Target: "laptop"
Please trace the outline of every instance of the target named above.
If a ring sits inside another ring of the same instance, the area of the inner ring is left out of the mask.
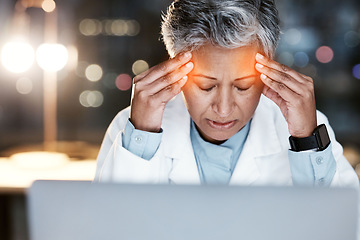
[[[28,211],[30,236],[30,240],[105,240],[109,239],[130,240],[150,239],[159,240],[278,240],[356,240],[356,234],[358,210],[357,201],[358,193],[355,189],[332,188],[266,187],[162,185],[138,185],[61,181],[36,181],[28,191]]]

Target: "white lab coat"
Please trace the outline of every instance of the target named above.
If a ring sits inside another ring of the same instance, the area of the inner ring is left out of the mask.
[[[162,125],[163,133],[162,139],[159,147],[153,158],[148,161],[133,154],[122,147],[122,132],[129,117],[130,108],[123,109],[113,120],[106,133],[97,161],[97,167],[95,181],[108,182],[155,183],[200,184],[200,180],[190,138],[190,116],[184,104],[183,98],[180,94],[168,103],[164,112]],[[266,97],[262,96],[253,117],[249,133],[229,184],[244,185],[292,185],[292,180],[288,157],[289,139],[288,125],[278,107]],[[335,139],[334,133],[323,113],[317,112],[318,124],[325,123],[329,132],[332,144],[332,149],[336,162],[337,168],[331,186],[337,186],[358,187],[359,181],[353,169],[343,155],[342,147]]]

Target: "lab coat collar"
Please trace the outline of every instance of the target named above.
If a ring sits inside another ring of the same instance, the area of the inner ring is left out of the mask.
[[[164,121],[162,127],[164,131],[163,140],[165,156],[173,160],[173,168],[169,175],[170,181],[179,184],[201,184],[200,179],[190,137],[190,117],[183,100],[182,94],[179,95],[169,102],[163,116],[168,121]],[[259,104],[254,114],[251,124],[249,133],[243,149],[233,173],[230,184],[243,185],[249,185],[255,181],[261,175],[256,160],[270,155],[275,154],[281,151],[281,147],[276,130],[274,122],[274,114],[272,110],[273,104],[263,96],[261,96]]]
[[[258,161],[266,161],[266,156],[267,156],[281,152],[281,147],[280,143],[274,122],[274,112],[270,110],[273,105],[274,104],[263,96],[261,96],[259,104],[254,114],[251,124],[249,134],[244,145],[244,147],[238,161],[229,184],[232,185],[250,185],[258,179],[260,175]]]

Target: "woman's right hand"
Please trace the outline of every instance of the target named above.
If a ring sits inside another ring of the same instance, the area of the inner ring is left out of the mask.
[[[187,81],[187,74],[193,69],[194,65],[190,60],[192,56],[190,52],[186,52],[155,66],[144,72],[138,75],[134,79],[134,88],[131,106],[130,120],[136,129],[151,132],[160,132],[163,114],[167,102],[180,93],[181,89]]]

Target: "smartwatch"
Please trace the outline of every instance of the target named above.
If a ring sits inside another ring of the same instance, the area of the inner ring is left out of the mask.
[[[291,150],[294,151],[298,152],[312,149],[316,149],[317,151],[321,151],[327,148],[330,143],[330,139],[325,124],[321,124],[314,130],[311,136],[303,138],[298,138],[291,136],[289,137],[290,147],[291,145]]]

